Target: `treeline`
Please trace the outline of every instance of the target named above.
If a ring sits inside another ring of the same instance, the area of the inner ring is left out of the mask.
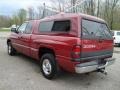
[[[18,12],[13,14],[13,16],[6,16],[0,15],[0,29],[2,27],[6,27],[7,28],[12,27],[10,26],[14,24],[17,25],[21,25],[26,19],[27,15],[27,11],[23,9],[19,9]]]
[[[116,30],[120,30],[120,0],[63,0],[61,3],[60,0],[57,0],[57,3],[56,0],[50,0],[53,2],[52,7],[53,7],[59,10],[60,11],[68,12],[77,13],[83,13],[91,15],[102,18],[102,19],[106,20],[108,24],[111,29],[111,30],[116,29]]]
[[[102,18],[102,19],[106,20],[110,28],[113,30],[113,29],[120,30],[120,0],[51,0],[51,6],[46,6],[45,2],[42,6],[38,6],[37,8],[37,12],[36,9],[32,8],[28,8],[28,10],[27,11],[23,9],[18,10],[18,12],[14,13],[13,16],[10,17],[6,16],[0,16],[0,27],[9,27],[13,24],[19,25],[25,21],[25,20],[38,19],[44,18],[46,16],[52,15],[57,13],[60,12],[65,12],[69,13],[67,12],[78,13],[83,13],[91,15]]]
[[[83,8],[85,12],[83,12],[94,16],[96,16],[102,18],[107,21],[108,24],[113,31],[113,29],[120,30],[120,0],[89,0],[89,2],[85,2],[84,4],[84,8]]]
[[[11,18],[7,16],[4,16],[0,15],[0,28],[3,27],[10,27],[12,25],[11,22]]]

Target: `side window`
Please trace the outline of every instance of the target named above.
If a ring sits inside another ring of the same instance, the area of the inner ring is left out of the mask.
[[[53,24],[55,22],[51,21],[47,21],[43,22],[40,22],[39,29],[39,31],[46,32],[48,32],[52,30]]]
[[[32,31],[32,22],[29,22],[26,27],[25,33],[28,34],[30,34]]]
[[[27,23],[23,23],[18,29],[19,34],[20,33],[24,33],[27,25]]]
[[[66,20],[64,21],[50,21],[40,22],[39,29],[39,31],[44,32],[57,32],[55,31],[65,32],[70,31],[70,20]]]
[[[70,21],[68,20],[64,21],[55,21],[53,26],[52,31],[63,31],[61,32],[65,31],[64,32],[70,31]]]

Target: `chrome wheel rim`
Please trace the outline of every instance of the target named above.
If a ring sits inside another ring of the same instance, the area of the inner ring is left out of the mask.
[[[50,75],[51,74],[51,70],[52,70],[50,61],[48,59],[44,59],[43,62],[42,68],[44,73],[47,75]]]
[[[11,52],[11,48],[12,48],[9,44],[8,47],[8,52],[10,55]]]

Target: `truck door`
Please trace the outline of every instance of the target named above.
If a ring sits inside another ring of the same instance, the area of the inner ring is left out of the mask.
[[[23,47],[22,43],[21,42],[21,37],[23,33],[24,32],[27,25],[27,23],[23,23],[18,29],[17,32],[19,33],[15,33],[14,37],[13,44],[15,48],[18,52],[22,52],[24,50]]]
[[[20,41],[22,48],[22,53],[23,53],[28,56],[30,56],[30,52],[31,44],[31,40],[32,26],[32,22],[28,22],[25,30],[20,36]]]

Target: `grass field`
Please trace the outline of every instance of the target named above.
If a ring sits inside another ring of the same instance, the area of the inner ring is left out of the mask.
[[[0,32],[10,32],[10,29],[4,28],[5,29],[1,28],[0,27]]]

